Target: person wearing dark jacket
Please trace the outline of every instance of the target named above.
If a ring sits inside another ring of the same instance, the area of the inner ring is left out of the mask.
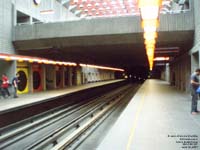
[[[191,89],[192,101],[191,110],[191,114],[194,115],[198,114],[200,112],[198,109],[197,111],[198,97],[198,93],[196,92],[198,88],[200,85],[198,77],[200,74],[200,68],[196,69],[195,71],[191,76],[190,85],[191,83]]]
[[[18,98],[17,92],[19,80],[18,81],[19,74],[17,72],[15,76],[12,80],[12,82],[14,89],[14,98]]]

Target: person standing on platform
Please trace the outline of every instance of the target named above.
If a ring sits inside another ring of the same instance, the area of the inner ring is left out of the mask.
[[[3,74],[2,77],[2,83],[1,87],[3,91],[3,97],[6,98],[6,94],[7,94],[9,98],[10,95],[9,90],[8,91],[9,84],[9,80],[7,76],[5,75],[7,74]]]
[[[196,69],[195,71],[191,76],[191,82],[190,80],[191,88],[192,102],[191,110],[191,114],[194,115],[198,114],[200,112],[197,110],[198,98],[198,93],[196,91],[197,89],[200,85],[198,77],[200,74],[200,68]]]
[[[14,87],[14,98],[18,98],[18,97],[17,93],[19,80],[18,81],[19,75],[17,72],[15,76],[12,80],[12,83]]]

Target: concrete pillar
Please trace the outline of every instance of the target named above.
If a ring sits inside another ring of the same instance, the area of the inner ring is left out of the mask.
[[[170,82],[170,68],[168,62],[165,67],[165,81]]]
[[[190,80],[191,72],[191,62],[190,64],[191,60],[190,61],[191,57],[188,57],[188,60],[186,66],[187,66],[186,69],[186,74],[185,78],[186,84],[186,92],[190,92],[190,82],[187,80]]]
[[[178,73],[179,76],[178,77],[179,80],[177,81],[179,81],[178,86],[180,91],[181,89],[182,77],[181,73],[182,67],[179,61],[178,68],[179,68]],[[180,61],[181,61],[181,60],[180,59]]]
[[[13,26],[16,26],[17,24],[17,12],[15,2],[12,4],[12,8],[13,20]],[[14,32],[13,33],[14,35]]]
[[[195,45],[199,43],[200,41],[200,31],[199,33],[200,29],[200,15],[199,11],[200,5],[200,1],[199,0],[195,0],[193,1],[194,5],[194,13],[195,27],[195,32],[194,37],[195,35],[194,42]]]
[[[62,88],[65,87],[65,70],[63,65],[61,68],[61,86]]]
[[[29,67],[28,71],[29,77],[28,76],[29,80],[29,92],[33,93],[33,89],[34,91],[33,86],[33,73],[32,64],[28,64],[28,69]]]
[[[190,90],[190,86],[189,81],[191,73],[191,67],[190,69],[191,63],[190,56],[187,55],[189,54],[186,54],[177,59],[174,63],[170,65],[170,82],[173,86],[174,84],[173,82],[175,78],[175,86],[180,90],[189,92]],[[175,73],[175,77],[174,79],[174,75]]]
[[[52,71],[53,77],[53,88],[56,89],[57,88],[56,81],[56,72],[57,66],[54,66],[53,69],[53,73]]]
[[[72,70],[72,85],[78,85],[78,78],[79,74],[78,67],[73,67]]]
[[[72,67],[69,67],[68,70],[68,86],[72,86]]]
[[[52,89],[56,88],[56,70],[55,66],[51,65],[46,65],[46,70],[45,68],[46,74],[46,88],[48,89]]]
[[[199,67],[199,52],[195,52],[197,53],[192,53],[191,56],[191,70],[193,73],[196,69],[197,68]]]
[[[82,81],[82,76],[81,67],[77,66],[76,69],[76,85],[81,85]]]
[[[68,68],[64,66],[63,69],[63,82],[64,86],[62,87],[66,87],[67,85],[66,81],[68,77],[68,72],[66,75],[67,69]]]
[[[32,24],[33,24],[33,17],[31,15],[30,18],[29,23]]]
[[[42,65],[42,78],[41,76],[42,79],[43,91],[46,91],[46,65]]]

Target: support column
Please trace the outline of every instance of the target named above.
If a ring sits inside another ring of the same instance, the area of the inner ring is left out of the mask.
[[[41,80],[42,78],[42,83],[43,87],[42,87],[44,92],[45,90],[46,92],[46,66],[44,65],[42,65],[42,75]]]
[[[81,69],[78,65],[76,68],[76,77],[75,75],[76,79],[75,77],[76,81],[76,85],[80,85],[82,80]]]
[[[28,69],[29,67],[28,71],[29,77],[29,83],[30,81],[29,86],[29,92],[33,93],[33,71],[32,64],[28,64]]]
[[[33,18],[34,17],[30,16],[30,20],[29,23],[32,24],[33,24]]]
[[[191,56],[191,70],[193,73],[196,69],[197,68],[199,67],[199,52],[195,52],[197,53],[192,53]]]
[[[77,77],[78,77],[77,67],[73,67],[72,70],[72,85],[77,85],[78,83]]]
[[[53,89],[56,89],[57,88],[56,83],[56,72],[57,66],[53,66],[53,73],[52,71],[53,77]]]
[[[64,66],[62,66],[61,71],[61,87],[64,88],[65,86],[65,71]]]
[[[68,70],[68,86],[72,86],[72,67],[69,67]]]
[[[56,70],[55,66],[51,65],[46,65],[45,73],[46,71],[45,75],[46,73],[46,88],[47,90],[51,89],[55,89],[56,85]]]

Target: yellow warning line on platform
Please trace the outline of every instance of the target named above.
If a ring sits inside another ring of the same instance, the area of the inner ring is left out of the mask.
[[[130,150],[132,141],[133,141],[135,130],[137,126],[137,121],[138,123],[139,116],[144,105],[144,102],[146,93],[144,91],[144,93],[137,109],[135,117],[133,122],[133,126],[132,126],[130,135],[128,139],[128,144],[127,142],[126,150]]]

